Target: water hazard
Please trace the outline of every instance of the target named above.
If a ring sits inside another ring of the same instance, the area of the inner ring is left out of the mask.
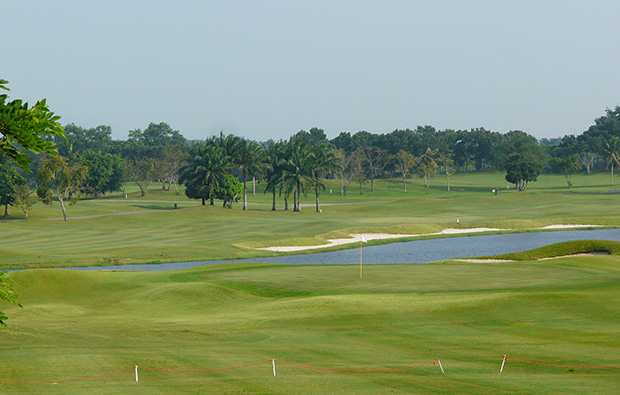
[[[527,250],[565,241],[578,240],[607,240],[620,241],[620,229],[598,229],[592,230],[549,231],[543,232],[499,234],[491,235],[465,236],[403,242],[398,242],[375,246],[363,246],[363,264],[391,264],[395,263],[406,264],[424,263],[449,259],[474,257],[503,254]],[[163,271],[189,268],[224,262],[264,262],[299,265],[354,264],[360,264],[360,248],[353,249],[319,253],[236,260],[203,261],[154,264],[126,265],[99,267],[71,268],[78,270],[122,270]]]

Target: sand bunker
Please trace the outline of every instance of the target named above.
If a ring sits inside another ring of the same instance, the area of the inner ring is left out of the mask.
[[[609,252],[592,252],[590,253],[586,253],[567,255],[551,257],[550,257],[538,259],[539,261],[544,260],[558,259],[562,258],[573,257],[586,256],[605,255],[609,255]]]
[[[558,229],[577,228],[581,228],[598,227],[602,227],[602,225],[581,225],[571,224],[573,225],[567,224],[569,225],[551,225],[539,228],[537,228],[542,230],[547,229]]]
[[[365,240],[369,240],[407,238],[442,235],[466,234],[499,231],[507,231],[511,229],[479,227],[480,228],[463,228],[459,229],[449,228],[444,229],[440,232],[425,234],[395,234],[373,233],[364,234]],[[354,243],[359,243],[363,234],[350,234],[352,238],[334,239],[329,239],[327,244],[308,246],[281,246],[258,248],[260,250],[264,250],[278,252],[292,252],[317,249],[321,249]],[[600,225],[586,225],[574,224],[572,225],[550,225],[536,229],[542,230],[576,228],[602,227]],[[483,262],[490,262],[490,260],[483,260]],[[497,262],[510,262],[500,260]]]
[[[455,260],[460,262],[475,263],[500,263],[515,262],[514,260],[494,259],[457,259]]]
[[[364,233],[363,235],[366,240],[392,239],[403,238],[408,238],[426,236],[449,234],[459,234],[476,233],[492,231],[500,231],[504,229],[490,228],[480,228],[454,229],[448,228],[436,233],[410,235],[412,234],[394,234],[372,233]],[[279,252],[291,252],[316,249],[319,249],[360,242],[363,234],[351,234],[351,238],[335,239],[329,239],[327,244],[311,246],[282,246],[259,248],[261,250],[265,250]]]

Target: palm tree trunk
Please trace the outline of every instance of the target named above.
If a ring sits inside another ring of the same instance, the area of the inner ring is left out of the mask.
[[[293,194],[294,202],[293,207],[293,211],[296,212],[297,212],[297,191],[298,190],[294,189]]]
[[[316,204],[316,212],[320,212],[319,201],[319,196],[318,187],[315,188]]]
[[[243,209],[244,211],[247,210],[247,172],[244,168],[243,175]]]
[[[342,196],[344,193],[343,184],[343,180],[341,176],[340,179],[340,195]]]
[[[613,186],[613,176],[614,168],[614,164],[612,161],[611,168],[611,186]]]
[[[273,198],[272,207],[272,211],[276,211],[276,190],[274,186],[273,191]]]

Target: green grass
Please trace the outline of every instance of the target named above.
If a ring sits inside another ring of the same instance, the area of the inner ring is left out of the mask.
[[[225,264],[172,272],[88,272],[42,269],[10,273],[22,295],[23,309],[2,306],[9,315],[9,328],[2,331],[0,381],[48,381],[92,376],[135,366],[176,369],[205,369],[240,365],[274,358],[312,366],[340,369],[371,369],[407,366],[441,359],[446,375],[432,365],[401,371],[368,373],[317,371],[279,364],[274,378],[269,364],[228,371],[172,373],[140,370],[140,383],[134,381],[133,371],[87,381],[56,384],[1,384],[2,393],[45,394],[172,393],[341,394],[416,393],[421,394],[616,393],[619,370],[583,370],[537,366],[508,360],[503,376],[498,373],[503,356],[567,365],[620,365],[620,313],[616,307],[620,299],[620,257],[599,255],[543,261],[474,264],[451,261],[422,265],[368,265],[361,281],[356,266],[291,266],[268,264]]]
[[[14,268],[120,264],[243,258],[276,255],[270,252],[255,250],[256,247],[287,245],[318,245],[328,239],[345,237],[352,232],[378,232],[420,234],[437,232],[447,227],[465,228],[487,226],[521,231],[553,224],[591,224],[620,227],[617,193],[602,193],[612,191],[608,174],[575,175],[573,189],[567,189],[563,176],[542,175],[525,193],[507,189],[501,173],[458,174],[452,177],[452,192],[447,192],[444,178],[433,178],[429,194],[418,179],[409,180],[409,192],[405,194],[400,180],[379,180],[375,182],[377,190],[360,195],[357,185],[350,185],[348,196],[340,196],[337,180],[329,183],[334,193],[321,194],[321,204],[337,203],[346,205],[323,206],[323,213],[316,213],[312,207],[303,208],[302,212],[284,211],[282,199],[278,198],[278,212],[270,211],[271,196],[261,193],[263,186],[259,184],[257,196],[249,195],[249,210],[244,213],[238,203],[233,210],[218,207],[204,207],[180,194],[162,191],[159,184],[154,184],[145,198],[140,198],[137,188],[128,188],[128,200],[118,194],[95,200],[84,200],[68,209],[69,222],[62,221],[58,203],[52,208],[37,204],[26,222],[14,207],[10,212],[18,221],[0,222],[0,235],[3,241],[0,251],[0,268],[10,269]],[[311,192],[302,202],[314,203]],[[494,196],[491,189],[499,189],[499,196]]]
[[[490,259],[500,259],[520,261],[537,260],[547,258],[560,257],[568,255],[594,253],[606,253],[616,255],[620,255],[620,243],[615,241],[603,240],[586,240],[584,241],[569,241],[522,252],[512,253],[486,257]]]

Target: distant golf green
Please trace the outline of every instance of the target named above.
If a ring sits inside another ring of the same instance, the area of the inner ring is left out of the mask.
[[[133,370],[90,380],[55,384],[0,384],[2,393],[80,394],[143,393],[369,394],[388,393],[449,394],[571,393],[571,394],[616,393],[620,369],[585,369],[539,366],[508,359],[502,375],[498,374],[503,356],[563,365],[620,365],[620,310],[620,268],[618,255],[597,255],[508,263],[465,263],[453,261],[421,265],[373,265],[367,267],[361,281],[355,266],[290,266],[266,264],[225,264],[174,272],[88,272],[43,269],[12,272],[24,308],[7,308],[9,328],[2,331],[0,381],[50,381],[94,376],[133,367],[186,370],[228,367],[275,359],[309,366],[333,369],[374,369],[395,368],[440,360],[447,374],[443,375],[435,364],[397,371],[362,373],[314,370],[277,363],[277,377],[273,377],[271,362],[241,369],[210,372],[175,372],[140,370],[140,381],[136,384]],[[617,250],[618,242],[606,245]]]

